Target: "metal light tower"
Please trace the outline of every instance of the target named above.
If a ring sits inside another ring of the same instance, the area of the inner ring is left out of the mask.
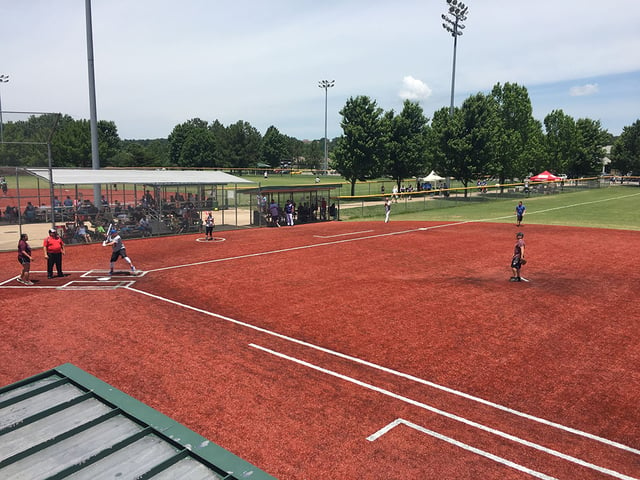
[[[325,121],[324,144],[324,166],[325,174],[329,173],[328,172],[328,157],[327,134],[327,109],[328,89],[335,85],[335,80],[328,81],[328,80],[319,81],[318,87],[325,89]]]
[[[0,143],[3,143],[3,127],[2,112],[1,95],[0,97]],[[0,83],[8,83],[9,81],[9,75],[3,75],[5,74],[1,75],[0,76]]]
[[[444,21],[443,28],[449,32],[454,37],[453,59],[453,63],[451,87],[451,93],[450,114],[452,117],[454,110],[454,98],[455,82],[456,60],[457,38],[463,34],[462,30],[466,27],[462,24],[467,18],[468,6],[457,0],[447,0],[448,6],[449,4],[448,14],[442,14],[441,17]]]

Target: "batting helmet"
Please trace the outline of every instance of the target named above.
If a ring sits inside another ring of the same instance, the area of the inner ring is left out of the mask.
[[[518,232],[516,236],[518,237],[516,238],[522,238],[524,237],[524,233],[522,232]]]

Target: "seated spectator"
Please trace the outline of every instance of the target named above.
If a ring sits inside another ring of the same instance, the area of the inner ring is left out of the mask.
[[[24,217],[25,215],[26,222],[31,223],[35,222],[36,218],[36,210],[34,206],[33,206],[31,202],[28,202],[24,212]]]
[[[91,238],[86,227],[84,223],[80,223],[76,231],[76,235],[78,238],[86,243],[90,243],[91,242]]]
[[[142,216],[139,221],[138,224],[138,228],[141,232],[143,236],[151,235],[152,234],[152,230],[150,225],[147,219],[146,220],[146,216]]]

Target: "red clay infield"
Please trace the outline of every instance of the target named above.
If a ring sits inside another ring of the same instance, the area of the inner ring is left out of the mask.
[[[145,275],[113,277],[133,284],[112,290],[97,278],[108,268],[109,250],[98,245],[69,247],[63,264],[70,277],[47,281],[41,249],[36,252],[34,287],[21,286],[14,280],[20,269],[14,253],[2,253],[0,380],[1,386],[70,362],[164,413],[280,479],[537,478],[590,479],[640,477],[639,271],[630,259],[640,239],[638,232],[525,225],[528,265],[522,270],[530,283],[509,283],[509,263],[516,233],[514,225],[475,223],[441,226],[419,222],[334,223],[214,233],[220,242],[198,242],[199,235],[125,241],[130,256]],[[65,285],[103,287],[94,291],[52,287]]]

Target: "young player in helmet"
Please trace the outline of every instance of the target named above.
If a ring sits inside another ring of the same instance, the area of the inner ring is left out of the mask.
[[[109,274],[113,276],[115,263],[121,256],[129,265],[132,273],[136,273],[136,269],[131,260],[127,255],[125,246],[120,235],[115,227],[112,227],[109,232],[107,239],[103,242],[102,246],[112,246],[112,252],[110,260],[110,269]]]

